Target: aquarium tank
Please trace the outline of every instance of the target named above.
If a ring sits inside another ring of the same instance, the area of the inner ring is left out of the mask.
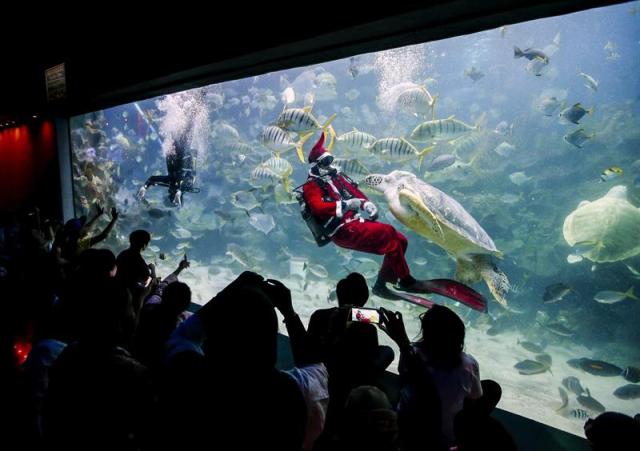
[[[467,325],[466,350],[479,361],[481,377],[497,380],[504,388],[500,408],[581,436],[584,420],[606,409],[633,415],[640,411],[640,175],[640,9],[635,2],[521,23],[456,37],[218,83],[72,117],[70,123],[75,215],[91,215],[95,204],[118,209],[120,216],[107,244],[116,253],[127,247],[130,231],[148,229],[153,238],[144,255],[162,277],[171,273],[186,254],[192,265],[179,276],[192,287],[194,303],[203,304],[246,269],[283,281],[291,290],[295,308],[305,323],[314,310],[336,305],[335,284],[351,272],[360,272],[372,288],[384,257],[328,243],[320,247],[302,216],[296,190],[308,180],[310,151],[322,135],[338,166],[378,208],[377,222],[389,224],[407,237],[406,262],[416,279],[462,278],[488,300],[486,312],[432,293],[423,297],[452,308]],[[426,307],[404,300],[388,300],[372,294],[367,305],[402,312],[411,339],[419,335],[419,316]],[[379,332],[380,341],[389,344],[386,334]],[[397,371],[397,357],[390,370]]]

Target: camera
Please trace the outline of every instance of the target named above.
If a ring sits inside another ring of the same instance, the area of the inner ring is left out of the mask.
[[[378,309],[370,308],[358,308],[354,307],[351,309],[350,320],[354,321],[372,324],[380,324],[380,314]]]

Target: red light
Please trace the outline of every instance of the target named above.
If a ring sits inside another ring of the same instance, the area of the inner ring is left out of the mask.
[[[19,341],[14,344],[14,351],[19,365],[22,365],[26,360],[30,352],[32,347],[30,343],[27,343]]]

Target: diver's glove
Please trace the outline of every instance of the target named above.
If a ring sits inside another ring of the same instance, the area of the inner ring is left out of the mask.
[[[137,198],[140,200],[144,199],[144,198],[146,194],[146,187],[144,184],[139,190],[137,194]]]
[[[181,194],[182,194],[181,190],[177,190],[174,197],[173,202],[175,206],[181,207]]]
[[[376,206],[370,201],[366,201],[363,206],[363,208],[368,215],[370,220],[375,221],[378,217],[378,210]]]
[[[360,209],[363,201],[363,199],[357,198],[352,198],[345,201],[344,199],[342,202],[342,210],[346,212],[346,211],[351,210],[356,211]]]

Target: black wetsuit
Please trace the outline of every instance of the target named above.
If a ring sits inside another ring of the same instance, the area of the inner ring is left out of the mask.
[[[178,190],[182,193],[187,192],[199,192],[200,190],[194,187],[194,183],[196,175],[194,152],[188,147],[187,139],[181,139],[174,142],[174,152],[166,156],[167,171],[169,175],[155,175],[148,178],[144,185],[145,188],[156,185],[169,187],[168,194],[169,200],[173,201]],[[182,195],[181,193],[180,204],[182,201]]]

